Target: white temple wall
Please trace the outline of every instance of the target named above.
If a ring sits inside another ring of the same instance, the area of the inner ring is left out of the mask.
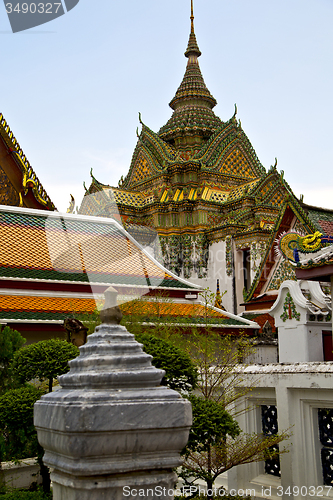
[[[333,409],[333,363],[300,363],[296,364],[274,364],[262,366],[257,365],[245,368],[245,376],[242,385],[252,387],[251,391],[242,399],[239,409],[251,409],[239,416],[238,420],[243,431],[249,433],[262,431],[261,405],[273,405],[277,407],[278,431],[290,429],[291,437],[279,445],[282,448],[286,446],[290,452],[280,455],[281,478],[265,473],[264,462],[244,465],[233,468],[228,474],[228,487],[236,489],[256,489],[256,498],[264,498],[289,500],[302,498],[306,500],[322,497],[333,499],[333,488],[325,486],[324,482],[321,458],[321,450],[323,446],[319,436],[318,409]]]
[[[240,306],[244,301],[243,293],[244,287],[244,274],[243,255],[243,251],[238,249],[238,252],[234,246],[234,268],[235,276],[236,294],[237,310],[237,314],[239,314],[245,310],[245,306]]]
[[[312,323],[309,330],[309,325],[300,325],[287,329],[280,327],[279,332],[279,358],[280,362],[292,362],[313,361],[324,361],[322,339],[323,324],[321,323],[316,326]]]
[[[321,290],[318,284],[304,281],[292,281],[288,280],[281,285],[277,299],[270,310],[270,314],[274,317],[275,325],[278,329],[279,349],[279,361],[288,363],[295,362],[324,361],[323,336],[323,331],[330,329],[331,324],[328,320],[327,298]],[[303,294],[302,290],[310,295],[311,300]]]
[[[209,288],[212,293],[216,294],[217,280],[218,278],[219,280],[221,296],[226,289],[227,293],[222,298],[222,303],[226,310],[230,312],[234,312],[233,307],[233,293],[232,274],[228,277],[226,262],[226,241],[220,241],[218,242],[214,242],[209,248],[208,272],[206,278],[198,278],[196,273],[193,273],[189,279],[193,283],[197,284],[205,288]]]
[[[239,314],[245,310],[244,306],[239,305],[244,302],[243,294],[244,286],[244,249],[236,249],[236,245],[230,236],[223,241],[215,242],[210,245],[209,250],[208,270],[206,278],[198,278],[196,272],[193,272],[189,280],[205,288],[208,287],[212,292],[216,293],[216,287],[217,279],[220,279],[220,287],[221,293],[227,289],[227,294],[223,297],[222,301],[225,308],[230,312]],[[251,285],[262,260],[265,249],[265,244],[261,242],[252,242],[248,257],[249,261],[247,271],[249,271],[248,282],[248,289]],[[234,290],[233,277],[235,277],[235,292]],[[236,301],[237,310],[234,309]]]

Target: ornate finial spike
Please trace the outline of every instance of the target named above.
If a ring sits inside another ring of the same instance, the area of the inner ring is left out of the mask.
[[[234,119],[236,117],[238,110],[236,102],[234,106],[235,106],[235,109],[233,117]]]
[[[70,202],[68,209],[67,208],[67,213],[74,213],[75,205],[75,200],[72,194],[70,194],[71,199]]]
[[[103,323],[108,324],[119,324],[122,318],[122,313],[117,303],[117,297],[118,293],[113,287],[109,287],[104,293],[105,299],[105,303],[102,310],[100,312],[100,317]]]
[[[194,33],[194,22],[193,7],[193,0],[191,0],[191,18],[190,16],[191,22],[191,33]]]
[[[140,124],[144,125],[143,124],[141,117],[141,112],[139,112],[139,120]]]
[[[90,176],[93,177],[93,168],[91,168],[90,172]]]
[[[219,284],[219,279],[217,279],[217,287],[216,291],[214,307],[218,308],[222,308],[222,303],[220,291]]]
[[[278,163],[277,157],[275,157],[275,161],[274,168],[276,168]]]

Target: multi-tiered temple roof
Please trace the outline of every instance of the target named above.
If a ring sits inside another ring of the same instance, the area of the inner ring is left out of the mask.
[[[127,176],[121,180],[117,188],[102,184],[92,176],[92,182],[81,205],[80,213],[109,216],[120,215],[123,223],[129,227],[134,224],[154,228],[160,235],[165,265],[178,274],[182,272],[185,277],[190,277],[194,270],[199,277],[205,276],[207,269],[207,249],[211,243],[232,234],[238,239],[238,244],[246,243],[253,232],[260,233],[263,241],[267,241],[269,231],[274,224],[289,187],[274,167],[267,174],[236,117],[237,109],[230,119],[224,122],[212,111],[217,102],[204,82],[199,65],[198,59],[201,54],[195,37],[192,5],[190,37],[185,55],[188,60],[183,80],[170,103],[173,113],[167,123],[156,133],[140,120],[142,127]]]
[[[237,106],[231,119],[223,121],[214,114],[215,99],[207,87],[201,72],[198,60],[201,55],[194,29],[193,5],[192,4],[190,37],[185,54],[187,65],[183,79],[170,103],[172,115],[165,125],[156,133],[140,120],[142,127],[128,173],[116,188],[100,183],[92,174],[92,181],[78,213],[105,216],[116,216],[142,243],[148,239],[150,227],[159,233],[163,260],[166,267],[176,273],[192,280],[206,278],[205,284],[216,290],[216,278],[220,279],[222,289],[227,289],[228,308],[238,312],[241,302],[255,302],[252,309],[269,308],[274,300],[281,282],[285,279],[295,279],[295,271],[274,258],[275,239],[281,232],[294,228],[304,233],[314,228],[319,220],[325,220],[329,226],[331,219],[324,210],[316,214],[295,197],[282,172],[277,171],[277,162],[266,171],[237,118]],[[211,250],[220,244],[219,255],[223,255],[213,271]],[[271,294],[266,305],[256,306],[261,294]]]

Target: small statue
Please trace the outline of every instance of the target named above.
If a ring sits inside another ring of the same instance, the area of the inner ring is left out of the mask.
[[[67,341],[78,347],[79,347],[85,344],[87,340],[87,334],[88,328],[83,325],[79,320],[72,318],[66,318],[63,325],[67,335]]]

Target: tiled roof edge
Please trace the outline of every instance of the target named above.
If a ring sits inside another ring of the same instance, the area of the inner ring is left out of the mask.
[[[19,214],[27,214],[39,216],[46,218],[54,218],[68,220],[75,220],[85,222],[91,222],[116,226],[128,239],[144,253],[146,257],[150,260],[165,273],[169,275],[174,279],[179,282],[186,285],[188,288],[193,289],[200,290],[203,288],[180,277],[179,277],[164,267],[141,246],[115,219],[101,217],[72,214],[56,212],[47,212],[43,210],[14,207],[4,205],[0,205],[0,212],[9,212]]]

